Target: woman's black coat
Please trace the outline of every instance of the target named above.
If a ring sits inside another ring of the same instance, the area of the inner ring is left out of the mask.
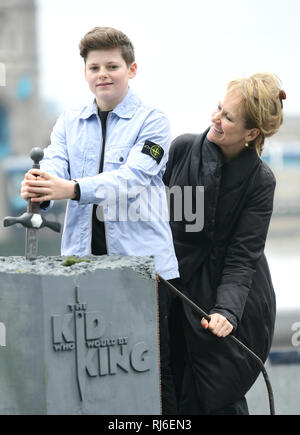
[[[275,318],[275,298],[268,266],[264,253],[264,248],[273,206],[275,178],[268,166],[260,159],[255,150],[247,148],[236,158],[225,164],[220,148],[206,139],[207,131],[200,135],[185,134],[177,138],[172,144],[164,179],[166,186],[204,186],[204,228],[198,232],[185,232],[187,221],[175,221],[172,217],[174,207],[171,200],[171,224],[176,254],[179,262],[182,290],[206,312],[223,314],[234,326],[234,334],[265,362],[270,349],[273,335]],[[183,327],[187,349],[186,356],[192,371],[194,384],[196,388],[198,405],[193,409],[208,413],[227,406],[241,399],[253,384],[259,373],[256,363],[230,341],[215,336],[201,326],[199,315],[185,304],[183,311]],[[193,413],[189,406],[185,410],[183,404],[181,411],[185,413]]]

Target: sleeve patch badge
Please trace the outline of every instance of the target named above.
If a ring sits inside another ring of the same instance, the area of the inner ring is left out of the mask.
[[[156,160],[157,164],[159,164],[164,154],[164,152],[163,148],[159,145],[155,144],[155,143],[148,140],[146,140],[141,152],[150,156],[155,160]]]

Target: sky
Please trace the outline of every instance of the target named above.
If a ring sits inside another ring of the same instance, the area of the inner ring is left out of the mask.
[[[41,94],[47,101],[57,104],[59,111],[78,106],[91,100],[92,96],[84,78],[84,65],[78,50],[79,40],[94,26],[109,26],[122,30],[134,43],[138,70],[137,76],[130,82],[130,86],[137,92],[144,102],[165,111],[170,120],[174,137],[185,132],[197,133],[209,126],[211,114],[222,97],[227,83],[234,78],[251,75],[256,72],[269,71],[279,76],[287,96],[284,106],[286,115],[300,115],[300,54],[300,0],[216,0],[212,1],[192,0],[116,0],[112,1],[94,0],[37,0],[38,12],[38,40]]]

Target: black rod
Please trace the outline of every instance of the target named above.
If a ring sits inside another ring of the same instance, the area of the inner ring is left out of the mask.
[[[268,393],[270,410],[270,415],[275,415],[274,397],[272,388],[271,383],[263,362],[257,355],[233,335],[229,335],[225,338],[229,339],[251,356],[256,362],[260,368],[261,371],[264,377]],[[159,275],[158,276],[159,280],[165,284],[176,296],[180,298],[189,305],[204,318],[209,322],[211,317],[190,299],[175,287],[171,283],[167,281]]]

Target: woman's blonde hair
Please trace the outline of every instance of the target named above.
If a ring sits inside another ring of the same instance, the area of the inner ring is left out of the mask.
[[[255,148],[258,154],[262,154],[265,138],[272,136],[278,131],[283,121],[282,101],[285,97],[284,91],[281,91],[281,84],[280,80],[276,75],[269,73],[258,73],[246,78],[242,78],[231,81],[227,87],[227,92],[237,90],[241,94],[244,106],[245,128],[249,129],[258,128],[260,133],[253,142],[249,143],[250,147]]]

